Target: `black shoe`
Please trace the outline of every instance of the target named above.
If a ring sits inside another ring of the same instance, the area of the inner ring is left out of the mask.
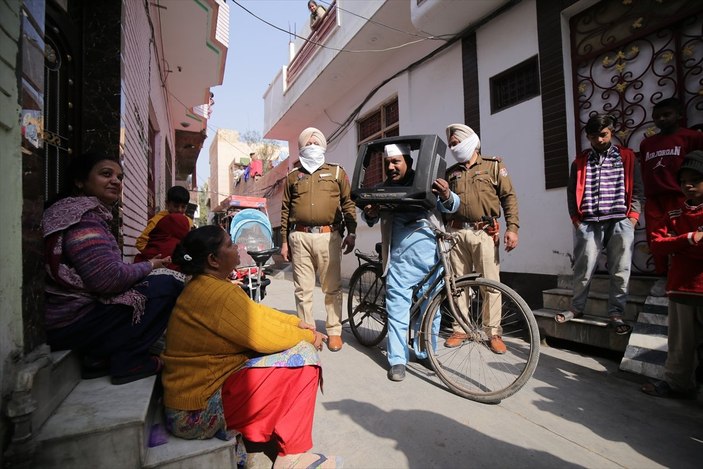
[[[405,371],[405,365],[400,364],[398,365],[393,365],[389,370],[387,375],[389,380],[398,382],[404,380],[406,372]]]
[[[106,376],[109,374],[109,363],[107,359],[93,357],[86,355],[84,355],[81,360],[81,379],[94,379]]]

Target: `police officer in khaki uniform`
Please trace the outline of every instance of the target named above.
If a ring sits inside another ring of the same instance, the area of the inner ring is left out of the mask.
[[[284,189],[281,213],[281,235],[283,240],[281,250],[283,258],[292,262],[297,313],[298,317],[309,324],[315,324],[312,304],[316,272],[320,278],[321,288],[325,296],[325,305],[327,313],[326,328],[329,337],[327,344],[330,351],[337,351],[342,348],[341,329],[342,303],[341,280],[341,254],[351,252],[355,244],[356,210],[350,195],[350,184],[347,174],[339,165],[325,162],[326,140],[322,132],[314,128],[307,128],[300,135],[298,140],[301,167],[289,172]],[[342,234],[345,229],[349,232],[342,242]]]
[[[506,252],[517,247],[519,223],[517,198],[506,168],[500,158],[481,156],[480,151],[480,141],[478,135],[468,126],[461,124],[451,124],[446,130],[450,151],[458,162],[447,170],[446,177],[451,190],[459,196],[461,202],[458,212],[447,216],[447,231],[459,233],[459,242],[450,255],[450,261],[456,274],[463,275],[475,271],[482,274],[483,278],[499,281],[499,250],[500,232],[497,221],[501,214],[501,206],[504,214],[506,227],[504,239]],[[506,352],[506,347],[502,339],[501,316],[501,296],[499,292],[486,291],[482,314],[483,328],[489,340],[488,344],[493,353],[502,354]],[[445,342],[445,347],[457,347],[468,337],[457,323],[453,325],[454,332]],[[459,301],[460,313],[467,317],[468,306],[466,301]]]

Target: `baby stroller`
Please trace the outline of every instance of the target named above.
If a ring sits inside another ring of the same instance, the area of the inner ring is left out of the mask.
[[[255,301],[259,302],[265,297],[266,286],[270,284],[270,279],[265,277],[264,267],[273,263],[271,256],[279,251],[279,247],[274,247],[272,236],[272,228],[268,217],[262,212],[255,209],[243,209],[233,216],[230,227],[230,233],[233,243],[237,244],[240,258],[240,263],[236,270],[237,279],[241,281],[243,290]]]

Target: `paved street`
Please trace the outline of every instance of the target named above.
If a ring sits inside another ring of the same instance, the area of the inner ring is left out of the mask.
[[[313,451],[343,456],[347,468],[568,467],[678,467],[699,467],[703,454],[703,398],[693,402],[657,399],[640,393],[639,385],[645,378],[620,371],[615,361],[543,346],[539,365],[533,379],[517,394],[498,405],[478,404],[447,392],[429,370],[412,363],[405,381],[396,384],[387,379],[384,346],[366,348],[357,344],[347,325],[342,335],[346,346],[338,353],[323,351],[324,394],[319,395],[315,419]],[[294,313],[293,283],[279,273],[268,288],[264,303],[286,312]],[[318,287],[314,300],[318,330],[324,330],[323,297]]]

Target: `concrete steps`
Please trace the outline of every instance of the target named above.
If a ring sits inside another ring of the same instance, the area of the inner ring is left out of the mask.
[[[146,378],[132,383],[116,386],[111,384],[108,377],[80,381],[44,424],[36,438],[37,446],[33,467],[70,469],[91,467],[100,468],[159,468],[180,469],[200,467],[236,468],[233,441],[228,442],[215,439],[207,440],[184,440],[168,435],[166,443],[152,448],[148,446],[150,429],[155,425],[163,425],[163,412],[155,377]]]
[[[562,289],[557,288],[543,291],[543,302],[545,308],[555,310],[560,312],[569,309],[571,301],[572,293],[572,289]],[[607,311],[608,293],[594,292],[590,292],[583,315],[600,318],[606,323],[608,316]],[[629,294],[628,300],[623,317],[625,321],[635,321],[639,312],[643,310],[644,304],[647,297]]]
[[[639,315],[620,365],[621,370],[632,372],[656,379],[664,379],[664,366],[668,349],[667,339],[668,335],[668,326],[667,322],[668,302],[667,298],[648,297],[643,310]]]
[[[617,335],[608,327],[608,323],[603,316],[593,316],[585,314],[582,318],[574,319],[563,324],[557,323],[554,319],[557,313],[561,313],[564,309],[556,309],[542,308],[533,311],[542,337],[553,337],[624,353],[628,343],[628,336]]]
[[[554,321],[555,314],[569,309],[572,295],[572,281],[571,276],[559,276],[556,288],[543,291],[543,308],[533,311],[537,320],[542,336],[557,338],[594,346],[619,352],[625,352],[631,336],[620,336],[614,333],[608,326],[607,304],[609,279],[607,275],[595,275],[592,281],[583,318],[575,319],[564,324],[559,324]],[[632,276],[630,280],[629,295],[623,319],[633,325],[637,322],[638,317],[645,308],[649,290],[656,279],[650,277]]]
[[[156,377],[148,378],[120,386],[113,386],[107,377],[90,380],[82,380],[62,403],[44,425],[37,438],[39,446],[35,461],[38,467],[74,468],[85,467],[108,468],[112,467],[135,468],[140,466],[146,451],[145,424]]]
[[[159,425],[166,436],[167,443],[152,447],[147,447],[146,459],[141,467],[146,468],[177,469],[208,468],[237,468],[236,455],[234,449],[234,441],[224,441],[214,438],[207,440],[186,440],[178,438],[168,433],[165,429],[162,406],[159,404],[149,428],[153,428],[154,425]]]

